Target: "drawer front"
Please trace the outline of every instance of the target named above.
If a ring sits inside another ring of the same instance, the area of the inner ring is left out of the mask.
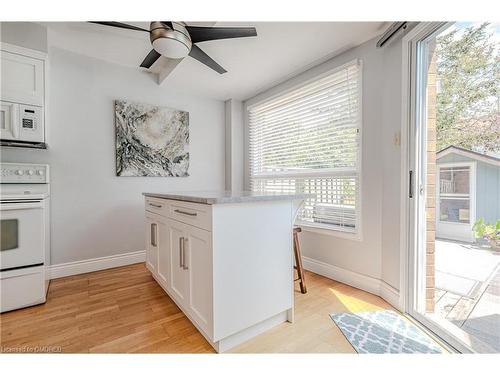
[[[25,274],[19,274],[15,271],[22,271],[20,270],[3,272],[0,282],[0,313],[38,304],[45,302],[46,298],[45,291],[45,273],[42,266],[40,267],[33,267],[32,271],[25,272]],[[18,291],[24,291],[21,293]]]
[[[177,201],[170,201],[169,208],[169,217],[175,220],[200,228],[211,232],[212,223],[211,216],[211,205]]]
[[[167,200],[160,199],[156,198],[151,198],[147,197],[145,200],[145,205],[146,211],[147,211],[167,217],[169,212],[169,205]]]

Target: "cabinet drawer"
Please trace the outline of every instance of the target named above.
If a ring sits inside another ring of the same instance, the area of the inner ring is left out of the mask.
[[[211,217],[211,206],[209,205],[195,203],[176,201],[170,201],[169,208],[169,217],[175,220],[209,231],[211,231],[212,222]]]
[[[162,199],[152,198],[146,198],[145,201],[145,205],[146,211],[147,211],[161,215],[166,217],[167,216],[169,211],[168,206],[169,206],[167,201]]]

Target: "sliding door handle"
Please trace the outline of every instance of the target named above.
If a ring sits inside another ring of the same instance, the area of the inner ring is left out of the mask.
[[[409,198],[413,198],[414,192],[414,181],[413,172],[411,169],[409,172]]]

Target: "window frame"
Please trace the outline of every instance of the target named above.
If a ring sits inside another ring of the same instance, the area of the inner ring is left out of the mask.
[[[357,153],[356,174],[358,183],[356,189],[356,204],[355,208],[356,216],[356,225],[354,231],[334,225],[310,222],[297,219],[296,224],[306,231],[316,233],[342,238],[359,241],[363,241],[362,218],[362,190],[363,184],[362,174],[363,126],[363,61],[358,57],[347,62],[314,75],[309,78],[303,79],[299,76],[297,82],[285,88],[286,82],[275,87],[262,94],[255,97],[256,101],[252,99],[245,101],[244,108],[245,144],[245,188],[250,191],[250,183],[252,178],[250,165],[251,163],[249,149],[250,145],[249,128],[249,114],[251,109],[264,103],[291,92],[354,65],[358,65],[358,101],[359,105],[358,110],[358,144]],[[324,170],[319,169],[317,175],[319,177],[324,174]],[[309,175],[316,177],[316,173],[306,173]],[[338,175],[332,174],[327,177],[335,177]]]

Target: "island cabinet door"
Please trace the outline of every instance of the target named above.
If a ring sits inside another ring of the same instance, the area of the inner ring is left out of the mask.
[[[167,287],[170,292],[173,296],[177,303],[182,305],[182,307],[187,308],[189,299],[189,275],[186,269],[185,262],[185,256],[184,229],[185,225],[174,220],[169,219],[167,229],[168,245],[168,249],[170,253],[170,281]]]
[[[145,230],[146,234],[146,265],[150,272],[156,275],[157,273],[158,247],[158,223],[155,219],[154,215],[146,214],[146,226]]]
[[[158,238],[157,243],[158,255],[157,274],[157,278],[159,282],[163,287],[168,289],[170,280],[169,276],[170,272],[170,252],[169,229],[167,219],[163,217],[159,217],[157,221]]]
[[[212,262],[212,257],[211,232],[187,225],[184,234],[185,271],[189,273],[189,309],[192,319],[194,319],[200,328],[212,338],[213,315],[212,303],[213,299],[212,286]]]

